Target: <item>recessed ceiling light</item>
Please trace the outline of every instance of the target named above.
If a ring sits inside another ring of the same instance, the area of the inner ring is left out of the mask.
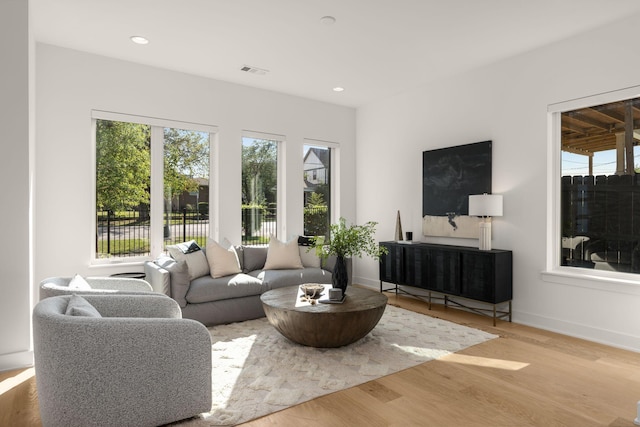
[[[148,44],[149,42],[150,41],[146,38],[142,36],[131,36],[130,39],[133,42],[137,44],[144,45]]]
[[[345,90],[343,87],[334,87],[333,90],[335,92],[341,92]]]
[[[336,18],[332,16],[323,16],[320,20],[321,23],[328,26],[335,24],[336,20]]]

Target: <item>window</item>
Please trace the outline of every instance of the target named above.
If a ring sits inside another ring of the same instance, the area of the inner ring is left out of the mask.
[[[96,242],[96,258],[103,258],[142,255],[148,255],[150,251],[150,193],[151,149],[150,145],[151,127],[142,124],[105,120],[97,120],[96,125],[96,215],[97,219]]]
[[[561,158],[560,205],[560,247],[559,266],[627,273],[640,273],[640,181],[636,160],[640,154],[637,144],[640,140],[640,133],[636,128],[640,120],[640,98],[632,97],[595,104],[578,106],[555,113],[558,122],[556,133],[560,135]]]
[[[267,244],[271,235],[278,236],[278,151],[281,141],[267,138],[263,138],[258,135],[251,136],[247,134],[242,140],[242,244]]]
[[[331,220],[331,203],[332,197],[331,190],[332,186],[331,173],[331,165],[332,149],[325,146],[313,145],[305,144],[303,148],[303,155],[304,205],[303,209],[304,233],[307,236],[325,236],[329,239],[329,227]]]
[[[126,258],[132,261],[157,256],[167,245],[193,239],[203,246],[209,233],[209,208],[210,184],[209,180],[211,136],[216,130],[212,127],[95,111],[93,115],[95,134],[96,160],[96,208],[95,261],[102,262]]]
[[[164,128],[164,172],[163,176],[164,186],[164,245],[194,240],[202,247],[205,247],[209,229],[209,162],[210,142],[209,133],[173,128]]]

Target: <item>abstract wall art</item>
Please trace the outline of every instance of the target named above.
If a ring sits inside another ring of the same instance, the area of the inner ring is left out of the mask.
[[[468,238],[479,238],[479,218],[468,216],[468,196],[474,194],[491,193],[492,161],[492,141],[485,141],[475,143],[426,151],[423,152],[423,235],[428,236],[434,236]]]

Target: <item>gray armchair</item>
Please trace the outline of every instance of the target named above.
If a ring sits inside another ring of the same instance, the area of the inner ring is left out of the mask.
[[[180,306],[167,296],[151,295],[89,295],[83,296],[103,317],[91,317],[66,315],[67,305],[72,296],[57,296],[41,300],[33,310],[33,329],[36,381],[41,417],[44,426],[156,426],[191,417],[211,409],[211,340],[207,329],[199,322],[181,318]]]
[[[39,293],[40,299],[61,295],[67,295],[76,294],[80,295],[103,294],[146,294],[154,292],[151,286],[146,280],[130,278],[104,277],[88,277],[84,280],[92,287],[88,290],[74,289],[69,289],[69,284],[73,278],[70,277],[50,277],[40,282],[40,288]]]

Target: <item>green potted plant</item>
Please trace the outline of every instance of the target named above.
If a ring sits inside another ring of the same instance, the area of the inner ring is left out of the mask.
[[[333,255],[336,256],[336,263],[332,275],[332,281],[333,287],[340,288],[345,295],[348,284],[348,275],[346,265],[346,259],[351,258],[356,256],[361,258],[363,254],[368,255],[377,260],[387,252],[387,248],[379,246],[375,238],[375,229],[377,222],[370,221],[362,225],[353,225],[347,226],[345,218],[340,218],[338,224],[330,224],[330,237],[328,243],[324,236],[319,236],[312,239],[312,242],[315,247],[317,255],[323,258]]]

